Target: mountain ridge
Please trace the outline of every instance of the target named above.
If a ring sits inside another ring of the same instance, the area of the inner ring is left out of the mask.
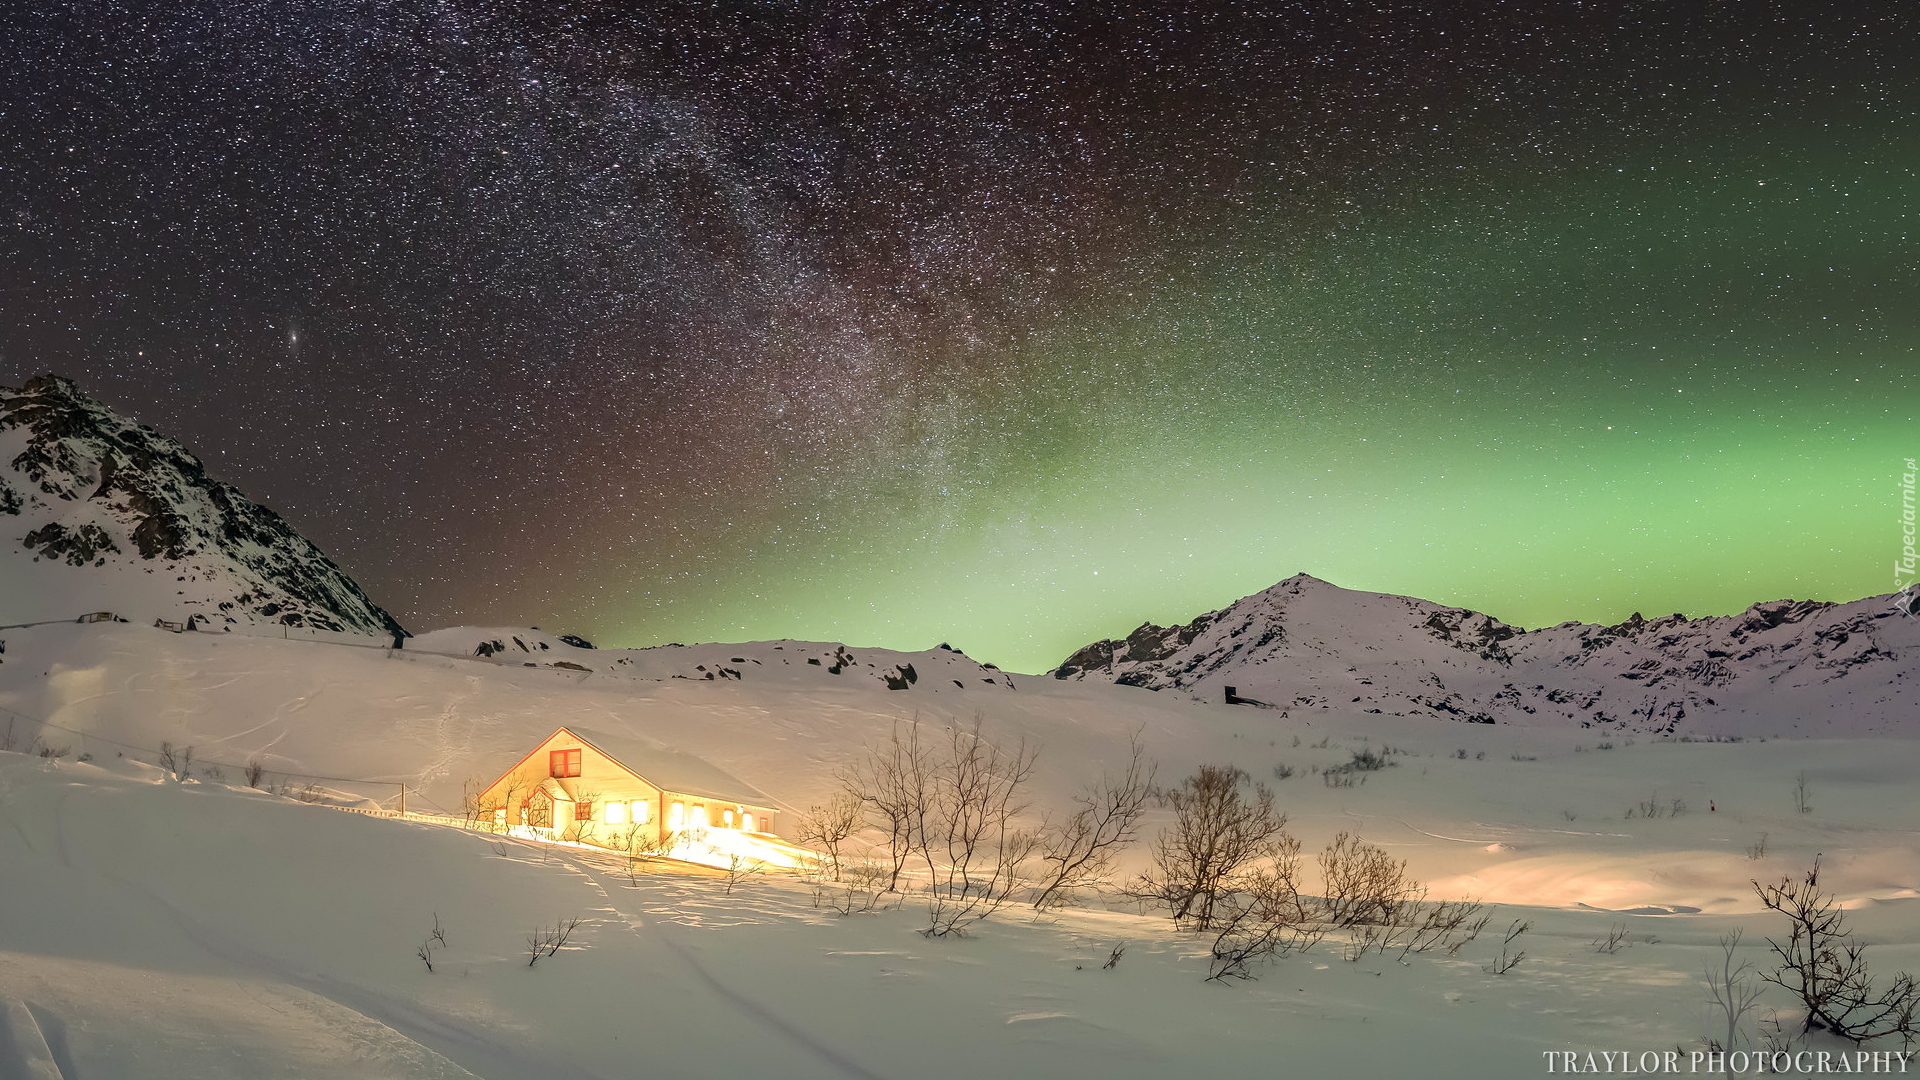
[[[1719,729],[1743,715],[1782,708],[1850,708],[1871,728],[1903,726],[1920,713],[1920,620],[1904,617],[1892,594],[1842,603],[1788,599],[1758,602],[1736,615],[1689,618],[1679,613],[1648,619],[1639,612],[1612,626],[1571,622],[1529,631],[1478,611],[1403,596],[1348,590],[1302,573],[1220,609],[1168,627],[1146,622],[1125,638],[1096,641],[1076,651],[1049,674],[1060,680],[1099,681],[1294,712],[1343,703],[1366,711],[1487,723],[1536,723],[1556,718],[1605,729],[1675,733],[1684,725]]]
[[[77,616],[88,610],[104,610],[138,618],[223,625],[266,622],[284,626],[402,637],[408,632],[325,554],[276,512],[247,498],[237,487],[209,476],[202,461],[182,444],[158,431],[126,420],[59,375],[43,374],[17,389],[0,389],[0,622]]]

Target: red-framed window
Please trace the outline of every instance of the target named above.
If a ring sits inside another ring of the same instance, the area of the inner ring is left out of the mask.
[[[531,827],[544,828],[551,828],[553,824],[552,818],[553,807],[551,799],[543,793],[536,793],[525,806],[526,824]]]
[[[581,750],[576,749],[550,751],[550,776],[556,778],[567,778],[581,776]]]
[[[593,820],[593,802],[586,800],[580,800],[575,802],[575,820],[582,822]]]

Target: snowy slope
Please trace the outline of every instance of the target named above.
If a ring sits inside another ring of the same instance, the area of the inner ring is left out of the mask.
[[[230,485],[208,476],[202,463],[177,441],[115,415],[64,378],[46,374],[16,390],[0,388],[0,625],[72,618],[101,609],[147,624],[158,618],[183,623],[197,615],[217,626],[261,624],[389,636],[402,629],[326,556],[271,510],[252,502]]]
[[[922,939],[915,906],[843,919],[815,906],[803,881],[770,875],[727,892],[713,877],[626,873],[590,856],[425,825],[361,817],[198,778],[181,784],[94,739],[94,763],[0,755],[0,1077],[271,1077],[1027,1077],[1216,1075],[1527,1077],[1542,1075],[1542,1051],[1698,1048],[1709,1030],[1699,973],[1721,933],[1744,926],[1755,962],[1776,922],[1758,911],[1748,880],[1795,872],[1820,852],[1881,970],[1920,967],[1920,808],[1908,797],[1920,741],[1867,739],[1702,743],[1642,739],[1605,748],[1575,730],[1451,725],[1368,715],[1291,717],[1109,687],[1042,683],[1047,693],[968,694],[998,735],[1043,743],[1042,803],[1113,759],[1133,721],[1147,725],[1150,752],[1176,777],[1197,760],[1227,760],[1267,776],[1283,760],[1298,772],[1272,784],[1310,851],[1344,829],[1384,846],[1442,895],[1490,899],[1499,925],[1528,918],[1527,962],[1503,977],[1484,970],[1499,944],[1483,938],[1455,957],[1345,961],[1336,945],[1260,967],[1256,983],[1205,984],[1204,944],[1115,895],[1042,919],[1014,910],[964,939]],[[554,717],[617,714],[629,728],[688,743],[750,780],[804,799],[832,783],[826,768],[890,723],[906,694],[879,687],[776,688],[726,680],[604,680],[581,673],[291,641],[63,625],[12,636],[8,657],[48,664],[69,724],[101,723],[145,739],[176,729],[231,758],[268,743],[332,769],[385,760],[437,796],[490,745],[472,734],[541,729]],[[1364,745],[1387,748],[1391,764],[1348,789],[1311,775]],[[527,967],[527,933],[574,916],[583,921],[567,950]],[[431,974],[415,953],[437,921],[446,936]],[[1797,813],[1789,789],[1796,771],[1810,774],[1813,810]],[[1692,809],[1651,819],[1626,812],[1653,797]],[[1609,956],[1591,944],[1620,925],[1632,944]],[[26,687],[9,677],[0,700],[16,708]],[[1769,987],[1762,1016],[1791,1004]]]
[[[1303,574],[1181,626],[1143,625],[1125,640],[1096,642],[1076,652],[1052,674],[1058,679],[1111,682],[1222,702],[1230,686],[1237,697],[1289,711],[1340,709],[1483,723],[1560,724],[1614,731],[1714,734],[1814,733],[1911,735],[1920,711],[1920,620],[1901,615],[1885,595],[1842,604],[1782,600],[1755,605],[1740,615],[1691,619],[1676,615],[1607,627],[1573,623],[1527,632],[1480,613],[1401,596],[1346,590]]]

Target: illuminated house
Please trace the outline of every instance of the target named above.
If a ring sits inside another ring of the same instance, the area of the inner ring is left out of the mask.
[[[561,727],[481,793],[478,802],[482,819],[503,830],[525,830],[544,838],[574,840],[627,851],[658,851],[670,846],[674,836],[695,836],[714,828],[772,835],[778,820],[768,797],[721,770],[697,758],[623,738],[577,728]]]

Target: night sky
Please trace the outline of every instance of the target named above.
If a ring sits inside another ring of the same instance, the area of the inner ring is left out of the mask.
[[[1915,253],[1920,33],[1901,3],[1089,4],[378,2],[78,3],[0,16],[0,383],[51,370],[196,449],[214,472],[284,513],[410,626],[531,624],[618,644],[794,637],[922,649],[943,640],[1015,669],[1046,669],[1086,641],[1212,609],[1302,570],[1341,584],[1473,606],[1527,626],[1659,612],[1724,613],[1780,596],[1844,599],[1893,590],[1900,459],[1920,453],[1920,276]]]

